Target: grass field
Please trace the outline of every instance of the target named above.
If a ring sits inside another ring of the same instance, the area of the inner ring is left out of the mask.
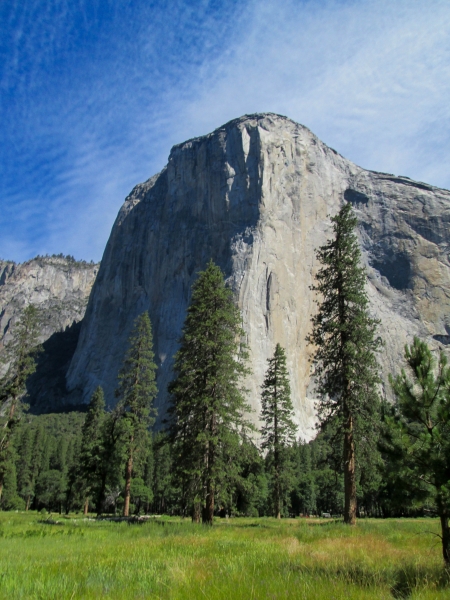
[[[339,522],[319,520],[285,519],[279,523],[272,519],[234,519],[227,522],[218,520],[213,528],[207,528],[176,519],[162,518],[141,525],[88,521],[79,516],[58,519],[62,524],[45,524],[39,514],[0,513],[0,597],[31,599],[121,598],[228,599],[383,599],[389,598],[436,599],[450,598],[450,578],[443,568],[439,540],[434,534],[439,532],[438,521],[432,519],[360,520],[356,528],[350,528]]]

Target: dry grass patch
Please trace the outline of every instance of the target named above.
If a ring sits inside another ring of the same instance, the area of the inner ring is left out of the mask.
[[[326,539],[318,541],[311,550],[310,556],[319,561],[329,561],[332,556],[336,562],[348,562],[362,560],[366,560],[370,563],[382,564],[387,560],[390,562],[397,562],[404,558],[405,552],[394,546],[381,536],[369,535],[359,537]]]

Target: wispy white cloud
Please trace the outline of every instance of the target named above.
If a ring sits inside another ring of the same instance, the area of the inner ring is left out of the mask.
[[[285,114],[305,124],[341,153],[368,168],[400,172],[420,179],[433,174],[433,184],[450,186],[450,177],[445,165],[450,157],[448,138],[450,123],[450,48],[449,44],[450,6],[442,2],[399,2],[324,3],[318,8],[314,2],[297,11],[298,2],[285,3],[281,11],[271,2],[264,3],[265,10],[252,25],[248,37],[237,46],[227,71],[213,86],[205,90],[197,103],[189,107],[192,121],[203,120],[205,130],[221,119],[224,107],[227,112],[226,118],[245,112],[271,110]]]
[[[38,253],[64,252],[88,259],[100,257],[119,206],[133,185],[162,169],[172,144],[209,132],[230,119],[246,113],[268,111],[282,113],[308,126],[323,140],[344,155],[367,168],[399,173],[449,188],[450,78],[450,5],[445,1],[386,0],[349,1],[249,0],[245,2],[225,1],[220,5],[206,1],[159,3],[87,0],[44,3],[40,0],[6,0],[7,9],[0,13],[9,33],[0,50],[6,59],[0,75],[2,131],[0,135],[1,199],[4,220],[0,227],[0,256],[22,260]]]

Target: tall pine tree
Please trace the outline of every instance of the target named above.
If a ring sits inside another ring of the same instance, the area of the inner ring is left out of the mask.
[[[129,516],[131,483],[133,472],[133,462],[138,452],[143,452],[145,445],[149,443],[148,430],[153,423],[156,412],[152,405],[157,393],[155,374],[157,368],[154,362],[153,341],[150,319],[148,313],[144,312],[136,320],[129,339],[129,347],[119,374],[119,384],[116,394],[119,399],[119,404],[123,417],[122,424],[124,428],[123,438],[125,442],[127,456],[125,474],[124,506],[123,511],[124,516]]]
[[[317,284],[311,288],[318,292],[319,312],[312,318],[313,330],[308,340],[316,346],[315,354],[317,391],[321,397],[318,414],[322,427],[333,421],[333,427],[337,426],[342,442],[345,498],[344,521],[353,525],[356,521],[356,446],[364,441],[369,443],[374,431],[375,417],[379,404],[377,389],[379,381],[376,354],[382,341],[376,335],[377,321],[370,317],[368,311],[368,298],[365,290],[366,274],[360,263],[360,252],[355,232],[357,221],[350,204],[345,204],[332,220],[334,237],[318,250],[316,255],[322,266],[317,275]]]
[[[269,451],[273,481],[273,501],[274,517],[281,518],[282,493],[287,473],[289,459],[287,449],[295,440],[296,427],[292,419],[293,415],[293,408],[290,393],[290,387],[288,373],[286,365],[286,356],[283,348],[277,343],[273,358],[268,360],[268,367],[262,389],[262,408],[261,419],[264,424],[261,430],[262,440],[261,449]]]
[[[249,410],[240,383],[243,376],[248,372],[245,365],[247,353],[241,339],[243,335],[240,312],[234,303],[231,290],[226,286],[221,269],[210,261],[205,271],[201,272],[192,289],[192,296],[174,366],[175,377],[169,388],[173,400],[171,434],[174,443],[173,458],[179,474],[185,496],[192,511],[193,520],[197,522],[201,511],[203,523],[212,525],[216,498],[239,450],[239,438],[236,434],[248,429],[249,425],[244,418],[244,413]]]

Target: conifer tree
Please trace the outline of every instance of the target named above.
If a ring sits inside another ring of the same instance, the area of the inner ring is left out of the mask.
[[[150,319],[148,313],[144,312],[135,321],[129,340],[129,346],[119,376],[119,384],[116,394],[119,399],[119,407],[122,412],[123,439],[125,440],[126,461],[124,501],[123,516],[129,516],[131,482],[133,473],[133,463],[137,453],[143,452],[145,446],[148,442],[148,428],[153,424],[156,411],[152,405],[157,393],[157,388],[155,378],[156,366],[154,362],[153,343]]]
[[[33,443],[31,470],[30,492],[26,499],[26,506],[29,508],[33,499],[34,499],[36,482],[40,473],[44,469],[45,451],[47,444],[47,438],[45,430],[41,424],[37,429],[34,436]]]
[[[365,290],[366,274],[360,263],[360,251],[354,231],[357,223],[350,204],[345,204],[332,220],[334,237],[315,253],[322,266],[317,275],[317,284],[311,288],[319,293],[319,308],[312,320],[313,330],[308,340],[316,346],[315,354],[317,391],[321,397],[318,409],[318,414],[322,427],[333,421],[342,439],[345,500],[344,521],[353,525],[356,521],[356,446],[364,441],[368,444],[376,429],[374,417],[379,407],[377,388],[379,381],[375,354],[379,349],[381,341],[376,335],[377,321],[370,317],[368,311],[368,298]]]
[[[277,343],[273,358],[268,360],[268,367],[262,389],[262,408],[261,419],[264,424],[261,430],[262,440],[261,449],[269,451],[272,465],[273,483],[273,499],[274,517],[281,518],[282,489],[288,465],[288,458],[287,447],[295,441],[296,426],[293,421],[293,408],[290,393],[290,387],[288,373],[286,365],[286,356],[283,348]]]
[[[24,506],[24,502],[17,493],[17,479],[15,462],[14,457],[15,453],[13,447],[8,447],[7,452],[11,455],[7,461],[5,466],[4,477],[4,492],[0,501],[0,509],[9,510],[23,510]]]
[[[413,344],[405,347],[405,356],[409,373],[402,370],[401,374],[390,380],[397,400],[392,414],[385,415],[386,428],[384,432],[384,450],[390,455],[397,467],[398,476],[406,481],[410,490],[415,482],[415,493],[421,494],[425,491],[433,498],[441,524],[442,553],[446,565],[450,565],[450,530],[449,526],[450,508],[450,372],[445,355],[441,351],[437,361],[425,342],[415,338]]]
[[[236,434],[248,429],[249,425],[244,418],[244,412],[250,410],[244,399],[244,393],[240,386],[241,378],[248,372],[245,365],[247,353],[241,339],[243,335],[240,312],[233,302],[232,292],[226,285],[220,268],[210,261],[205,271],[201,272],[192,289],[192,296],[174,365],[175,378],[169,387],[173,402],[172,412],[171,436],[174,444],[173,457],[187,501],[191,508],[194,522],[198,520],[201,512],[203,523],[212,525],[216,497],[239,449],[239,438]]]
[[[0,501],[3,489],[3,480],[6,473],[5,469],[8,462],[8,448],[13,430],[19,421],[24,407],[22,399],[26,392],[26,384],[28,377],[36,370],[36,356],[40,349],[38,345],[39,325],[39,313],[35,306],[30,304],[24,310],[15,330],[13,339],[6,345],[5,350],[4,362],[8,363],[8,370],[0,382],[0,431]]]
[[[33,491],[32,486],[32,464],[33,442],[33,432],[29,426],[23,429],[18,446],[18,454],[20,457],[20,462],[16,465],[17,475],[17,485],[19,494],[26,501],[26,510],[28,510],[31,496]]]
[[[159,432],[153,437],[153,449],[154,455],[152,481],[152,485],[154,492],[154,502],[153,500],[154,511],[159,514],[165,513],[171,500],[175,495],[179,496],[173,486],[174,481],[171,448],[167,434]]]
[[[36,370],[36,354],[42,350],[38,345],[39,327],[39,314],[37,308],[31,304],[25,308],[19,321],[14,331],[14,338],[5,346],[5,354],[3,361],[9,363],[7,372],[0,382],[0,397],[2,404],[9,402],[9,420],[13,419],[16,411],[19,409],[19,401],[25,393],[27,379]]]
[[[313,468],[312,451],[311,444],[299,440],[293,447],[293,457],[295,464],[295,485],[291,497],[294,512],[306,515],[310,515],[316,512],[316,493],[315,476],[316,472]]]
[[[123,408],[119,405],[114,408],[111,412],[106,413],[101,430],[101,449],[99,465],[99,483],[95,501],[95,508],[98,516],[104,512],[107,488],[118,488],[122,487],[122,480],[121,473],[126,451],[120,442],[123,435],[122,421],[123,419]]]
[[[101,471],[101,462],[103,450],[102,443],[102,427],[105,416],[105,404],[103,390],[99,385],[92,395],[88,410],[82,430],[82,437],[79,457],[77,463],[78,477],[81,484],[84,498],[84,514],[87,514],[89,506],[89,500],[92,495],[97,496]]]

